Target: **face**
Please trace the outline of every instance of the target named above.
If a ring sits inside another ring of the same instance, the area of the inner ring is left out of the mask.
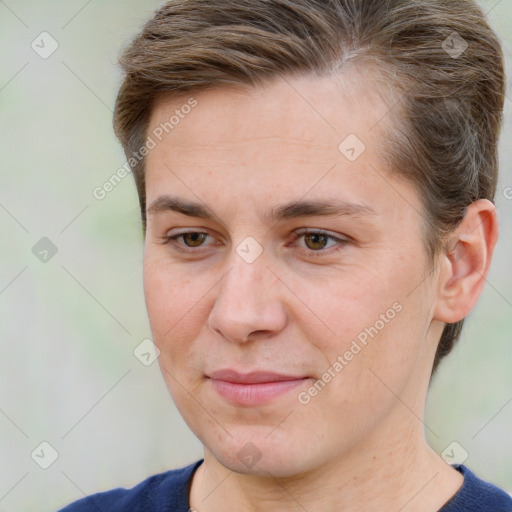
[[[429,273],[423,239],[420,196],[412,184],[386,172],[379,148],[390,107],[366,81],[347,76],[335,78],[305,77],[278,81],[259,89],[222,88],[194,94],[194,108],[182,108],[191,98],[163,100],[154,107],[148,134],[159,128],[177,111],[186,112],[148,155],[146,170],[147,222],[144,262],[145,297],[154,341],[160,351],[159,364],[171,395],[189,427],[221,464],[241,473],[289,475],[322,467],[363,447],[380,445],[383,437],[403,435],[422,426],[417,415],[421,415],[439,328],[432,320],[435,298],[435,275]]]

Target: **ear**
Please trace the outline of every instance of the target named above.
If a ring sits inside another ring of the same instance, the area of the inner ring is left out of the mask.
[[[483,289],[489,269],[494,249],[497,242],[499,230],[497,214],[494,204],[490,201],[485,199],[480,199],[468,206],[465,216],[457,228],[452,232],[439,257],[438,262],[440,269],[438,280],[438,290],[434,313],[434,318],[444,323],[455,323],[468,315],[475,305]]]

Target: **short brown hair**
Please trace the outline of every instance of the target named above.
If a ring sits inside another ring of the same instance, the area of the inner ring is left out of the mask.
[[[137,185],[144,232],[146,220],[144,161],[131,158],[145,144],[152,107],[161,96],[171,97],[227,85],[260,85],[277,78],[300,74],[327,74],[343,66],[346,61],[376,64],[402,99],[393,115],[400,120],[389,135],[385,154],[391,170],[408,178],[416,185],[422,198],[426,248],[431,261],[444,245],[447,237],[463,218],[468,205],[480,198],[493,200],[497,183],[498,163],[497,145],[502,121],[505,87],[503,55],[500,43],[475,0],[173,0],[162,6],[121,55],[120,63],[125,74],[115,105],[114,128],[128,158]],[[438,347],[432,372],[458,339],[463,325],[462,320],[445,326]]]

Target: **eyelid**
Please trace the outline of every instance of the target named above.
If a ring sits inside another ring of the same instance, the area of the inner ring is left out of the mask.
[[[314,228],[301,228],[294,231],[295,234],[301,236],[305,234],[318,234],[335,239],[339,241],[348,241],[350,237],[343,235],[335,234],[331,232],[320,229]]]

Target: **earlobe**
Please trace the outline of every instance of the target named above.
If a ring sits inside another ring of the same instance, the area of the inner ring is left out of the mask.
[[[438,283],[438,296],[433,318],[446,323],[454,323],[466,317],[474,307],[483,289],[498,236],[498,221],[495,207],[493,203],[485,199],[481,199],[468,206],[465,217],[450,236],[439,258],[440,269]]]

